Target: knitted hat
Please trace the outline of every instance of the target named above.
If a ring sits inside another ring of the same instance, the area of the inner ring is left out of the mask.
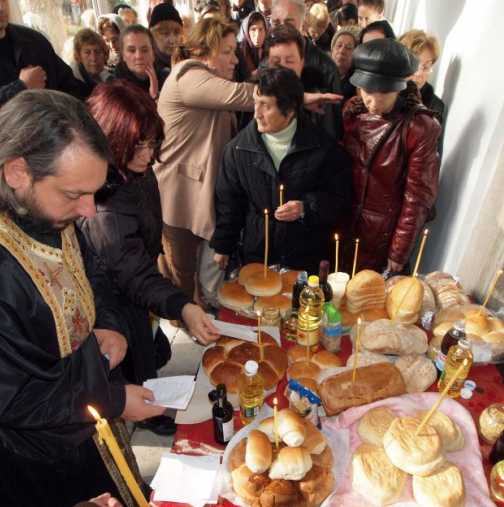
[[[149,28],[152,28],[159,23],[163,21],[173,21],[177,23],[182,26],[183,24],[182,20],[179,13],[176,8],[169,4],[158,4],[152,11],[150,20],[149,24]]]
[[[369,92],[380,92],[384,93],[405,90],[407,78],[416,72],[418,65],[418,59],[404,46],[395,40],[391,39],[376,39],[360,45],[353,51],[353,62],[354,72],[350,79],[350,83]]]

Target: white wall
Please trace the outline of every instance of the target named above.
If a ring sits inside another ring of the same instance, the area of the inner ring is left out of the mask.
[[[495,258],[497,251],[490,245],[496,237],[481,237],[485,228],[495,233],[498,216],[502,209],[503,183],[497,172],[499,159],[504,147],[504,69],[502,52],[504,48],[504,26],[500,23],[504,18],[504,2],[499,0],[401,0],[395,3],[393,22],[399,34],[410,28],[420,28],[436,35],[442,44],[442,54],[431,82],[435,85],[436,93],[441,96],[448,108],[438,204],[438,217],[434,223],[423,263],[423,271],[442,269],[460,275],[467,289],[479,293],[494,273],[488,266],[496,265],[504,260]],[[500,199],[493,199],[490,207],[487,199],[492,191],[500,195]],[[488,267],[484,273],[480,269],[484,264]],[[495,189],[496,183],[502,187]]]

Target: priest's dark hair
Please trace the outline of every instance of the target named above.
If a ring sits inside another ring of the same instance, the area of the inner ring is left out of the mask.
[[[257,94],[261,96],[268,96],[275,97],[277,102],[277,106],[282,114],[287,117],[289,113],[293,111],[297,117],[302,110],[304,97],[304,89],[301,81],[293,70],[282,67],[274,67],[261,70],[259,74],[257,86]]]
[[[31,173],[33,184],[56,172],[55,162],[67,147],[73,143],[77,143],[89,149],[96,155],[106,161],[110,160],[107,140],[99,126],[87,111],[84,103],[71,96],[61,92],[50,90],[25,90],[7,102],[0,110],[0,211],[8,211],[22,216],[28,212],[18,201],[13,190],[6,182],[3,169],[6,162],[16,158],[23,158]]]

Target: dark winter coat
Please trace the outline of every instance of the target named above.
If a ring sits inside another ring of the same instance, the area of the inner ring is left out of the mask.
[[[426,83],[420,90],[422,102],[426,107],[435,113],[435,117],[439,122],[442,128],[442,131],[438,141],[438,150],[441,159],[442,156],[443,148],[444,128],[445,106],[444,102],[434,93],[434,89],[430,83]]]
[[[344,112],[344,126],[345,130],[344,145],[353,160],[353,176],[352,235],[360,240],[358,269],[370,268],[379,271],[384,269],[389,259],[403,265],[407,263],[419,232],[423,226],[435,201],[438,188],[439,162],[437,143],[441,128],[433,113],[421,104],[417,87],[413,82],[409,82],[407,90],[400,94],[392,112],[385,115],[373,115],[368,113],[360,97],[355,97],[347,102]]]
[[[26,88],[25,84],[19,78],[20,71],[24,68],[30,66],[41,66],[47,74],[46,88],[65,92],[79,98],[85,98],[87,94],[87,89],[85,85],[75,78],[71,69],[55,52],[51,44],[41,33],[26,27],[9,23],[6,29],[6,34],[13,48],[13,62],[0,60],[0,106]]]
[[[299,118],[297,129],[289,150],[277,171],[257,129],[255,119],[226,146],[216,186],[216,227],[210,246],[220,254],[231,254],[236,248],[243,232],[243,259],[245,263],[263,260],[264,244],[264,208],[269,210],[269,227],[270,241],[269,264],[279,263],[295,269],[306,269],[313,273],[317,271],[319,261],[329,257],[328,247],[338,219],[350,204],[350,159],[341,147],[327,138],[322,131],[314,126],[305,118]],[[280,222],[275,220],[274,211],[279,205],[279,183],[285,184],[284,201],[301,200],[304,204],[305,217],[294,222]]]
[[[149,311],[162,318],[180,319],[183,306],[190,301],[186,296],[158,271],[156,261],[162,250],[161,244],[162,222],[159,189],[153,172],[150,168],[145,174],[132,176],[129,182],[124,182],[116,171],[109,171],[108,183],[97,195],[97,213],[95,217],[81,220],[79,226],[89,244],[98,255],[112,282],[112,288],[120,300],[124,315],[129,325],[129,350],[125,365],[127,370],[125,373],[129,380],[139,383],[156,375],[154,342],[149,321]]]
[[[145,91],[148,95],[150,92],[150,82],[149,78],[143,79],[138,78],[127,66],[123,61],[120,61],[115,68],[110,80],[117,79],[126,79]],[[158,82],[158,91],[160,92],[164,83],[170,72],[170,70],[159,66],[159,62],[156,62],[154,66]]]

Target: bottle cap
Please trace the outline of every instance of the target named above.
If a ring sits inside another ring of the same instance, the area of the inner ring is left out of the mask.
[[[245,372],[247,376],[252,376],[258,373],[258,364],[257,362],[252,360],[248,360],[245,364]]]
[[[465,321],[463,320],[458,320],[453,324],[453,328],[457,330],[458,331],[465,332]]]
[[[334,305],[330,302],[324,304],[324,311],[327,317],[327,322],[335,324],[341,322],[341,317],[340,313],[334,306]]]
[[[465,387],[460,391],[460,394],[463,399],[469,399],[473,396],[473,392],[472,390]]]
[[[315,275],[311,275],[308,279],[308,286],[314,288],[319,287],[319,277]]]
[[[461,338],[458,342],[458,346],[465,349],[471,349],[471,344],[468,339]]]
[[[466,380],[464,383],[464,387],[473,391],[475,390],[477,384],[476,383],[474,380]]]
[[[301,271],[298,275],[297,282],[303,283],[307,283],[308,277],[308,275],[306,271]]]

